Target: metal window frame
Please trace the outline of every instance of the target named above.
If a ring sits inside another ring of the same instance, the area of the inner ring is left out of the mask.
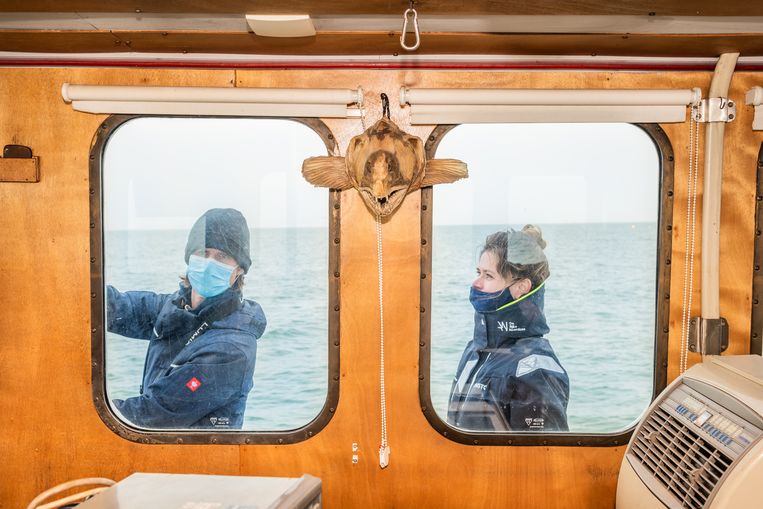
[[[329,190],[328,263],[327,271],[328,283],[328,394],[322,410],[312,421],[297,429],[284,431],[208,430],[148,430],[132,426],[118,418],[109,406],[106,390],[105,355],[105,323],[103,205],[103,183],[102,174],[104,149],[112,133],[123,124],[136,118],[235,118],[226,117],[156,115],[111,115],[103,121],[94,137],[90,152],[89,161],[91,305],[91,372],[93,401],[98,414],[107,427],[122,438],[144,444],[288,444],[304,441],[321,431],[335,414],[339,398],[340,290],[339,258],[340,254],[340,190]],[[317,133],[323,141],[330,154],[336,142],[329,128],[319,119],[305,118],[258,117],[290,120],[307,126]]]
[[[752,279],[751,329],[750,334],[750,353],[761,355],[763,351],[763,312],[760,307],[763,300],[763,184],[763,143],[761,143],[757,159],[756,176],[756,201],[755,224],[755,238]]]
[[[490,433],[470,432],[452,426],[443,421],[433,408],[430,390],[431,336],[431,298],[433,202],[433,187],[422,188],[421,201],[421,247],[419,393],[421,410],[432,427],[443,437],[458,443],[474,445],[533,446],[572,446],[599,447],[622,446],[627,444],[638,423],[623,431],[612,433],[590,433],[560,432],[536,433],[526,432]],[[654,367],[652,401],[656,398],[667,385],[668,336],[669,330],[670,290],[673,216],[674,162],[673,150],[667,135],[658,124],[632,124],[642,129],[652,140],[657,150],[660,164],[659,173],[660,182],[659,191],[658,234],[656,254],[657,258],[655,309],[656,315],[655,324]],[[434,159],[436,150],[443,137],[457,125],[439,125],[432,132],[425,145],[427,159]]]

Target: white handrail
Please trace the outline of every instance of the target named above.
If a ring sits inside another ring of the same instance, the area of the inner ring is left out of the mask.
[[[725,121],[709,122],[706,129],[703,189],[701,258],[701,316],[705,319],[716,319],[720,317],[720,275],[720,224],[723,157],[723,140],[725,129]],[[728,91],[739,53],[727,53],[720,56],[709,88],[709,98],[728,97]]]

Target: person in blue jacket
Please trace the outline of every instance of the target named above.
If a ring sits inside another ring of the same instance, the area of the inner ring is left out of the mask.
[[[185,251],[187,274],[182,277],[179,290],[172,294],[160,294],[144,291],[120,292],[112,286],[107,287],[107,329],[120,335],[149,341],[139,396],[114,400],[113,407],[126,421],[143,428],[241,428],[248,394],[252,388],[258,338],[263,334],[266,324],[264,313],[258,303],[242,298],[244,276],[250,268],[250,233],[244,216],[236,209],[211,209],[204,213],[194,224],[189,234]]]
[[[450,394],[447,419],[449,424],[470,431],[568,431],[566,410],[569,397],[569,378],[545,336],[549,332],[544,313],[545,282],[550,273],[544,250],[546,243],[539,228],[529,224],[520,231],[499,231],[488,236],[480,254],[476,278],[470,290],[470,301],[475,310],[473,338],[467,345],[458,366]]]

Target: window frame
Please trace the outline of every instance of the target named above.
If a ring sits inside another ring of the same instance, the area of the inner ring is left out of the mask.
[[[307,440],[325,428],[335,413],[339,399],[340,289],[339,257],[340,253],[340,191],[333,189],[328,190],[328,265],[326,275],[328,279],[328,307],[326,311],[328,322],[328,350],[327,397],[320,413],[312,420],[300,428],[284,431],[270,431],[232,430],[228,431],[191,429],[187,430],[148,430],[132,426],[118,418],[111,408],[106,391],[105,355],[106,351],[104,265],[103,199],[103,158],[106,145],[113,132],[126,122],[139,118],[243,118],[237,117],[186,115],[115,114],[107,117],[101,124],[94,137],[89,156],[90,240],[91,324],[91,374],[93,403],[99,416],[109,429],[121,437],[134,442],[146,444],[289,444]],[[329,155],[335,146],[334,136],[326,124],[317,118],[257,117],[243,117],[247,118],[288,120],[303,124],[314,131],[322,139]]]
[[[763,296],[763,255],[763,236],[762,232],[763,226],[763,143],[761,143],[757,157],[756,178],[755,233],[752,279],[752,289],[750,341],[750,354],[763,355],[763,311],[761,307]]]
[[[623,431],[612,433],[539,432],[471,432],[454,427],[447,423],[437,414],[431,401],[430,384],[431,349],[431,298],[433,206],[433,187],[421,188],[421,250],[419,372],[419,396],[421,409],[428,422],[440,435],[454,442],[471,445],[564,446],[610,447],[627,445],[638,423]],[[642,129],[652,140],[658,152],[659,168],[659,199],[657,243],[655,254],[657,258],[657,278],[656,282],[654,364],[652,401],[667,387],[667,368],[670,301],[670,287],[673,216],[674,159],[672,146],[668,137],[659,124],[644,124],[634,123],[633,125]],[[460,124],[436,125],[425,144],[426,159],[433,159],[439,144],[445,135]]]

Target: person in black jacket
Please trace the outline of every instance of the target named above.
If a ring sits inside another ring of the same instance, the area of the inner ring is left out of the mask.
[[[545,283],[550,274],[548,261],[543,251],[546,245],[539,228],[528,224],[520,231],[500,231],[489,235],[481,251],[476,278],[470,290],[470,300],[475,310],[474,337],[467,345],[458,366],[450,395],[447,420],[449,424],[470,431],[568,431],[566,411],[569,395],[569,378],[545,336],[549,332],[544,313]]]

